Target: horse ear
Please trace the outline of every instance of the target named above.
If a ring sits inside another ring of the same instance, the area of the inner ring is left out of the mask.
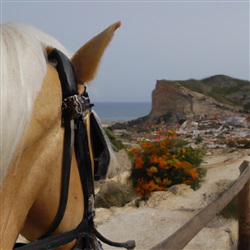
[[[102,32],[96,36],[94,37],[79,49],[73,57],[72,56],[71,62],[73,65],[75,71],[76,79],[78,84],[90,82],[94,77],[98,67],[101,58],[105,50],[112,38],[116,29],[120,27],[121,23],[119,21],[110,26]]]

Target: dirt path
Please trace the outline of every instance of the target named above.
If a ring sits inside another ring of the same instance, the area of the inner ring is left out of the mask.
[[[131,239],[136,240],[137,249],[142,250],[149,249],[172,234],[195,214],[217,197],[220,193],[224,192],[239,175],[239,167],[242,161],[246,160],[250,161],[250,151],[237,151],[213,150],[205,159],[203,166],[208,169],[206,177],[199,190],[194,191],[185,185],[178,185],[165,192],[155,192],[145,205],[142,201],[138,209],[133,202],[122,208],[100,209],[97,210],[96,223],[100,232],[111,240],[118,241],[125,241]],[[237,221],[232,219],[228,220],[217,217],[198,233],[198,235],[187,245],[185,249],[236,249],[237,239]],[[117,249],[103,244],[105,250]]]

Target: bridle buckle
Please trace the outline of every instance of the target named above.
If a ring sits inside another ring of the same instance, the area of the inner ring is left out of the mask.
[[[62,106],[63,112],[69,112],[69,113],[72,118],[73,119],[81,117],[82,117],[84,120],[91,109],[94,105],[90,103],[90,101],[88,95],[86,91],[85,90],[82,94],[70,96],[64,99],[63,102]]]

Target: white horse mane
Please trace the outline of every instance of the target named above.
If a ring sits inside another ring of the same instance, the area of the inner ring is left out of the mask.
[[[46,63],[45,47],[49,46],[57,48],[70,57],[70,55],[58,41],[46,34],[28,25],[16,23],[7,23],[0,25],[1,35],[0,81],[0,129],[0,189],[9,167],[13,158],[18,154],[17,147],[26,131],[31,117],[34,102],[41,88],[43,80],[47,70]]]

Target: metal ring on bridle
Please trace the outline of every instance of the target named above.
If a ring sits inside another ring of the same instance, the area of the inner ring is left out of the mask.
[[[80,95],[74,95],[64,99],[63,104],[63,110],[68,110],[71,114],[72,118],[77,118],[80,116],[82,116],[83,120],[86,116],[86,111],[91,110],[91,109],[93,106],[93,104],[91,104],[89,98],[82,94]]]

